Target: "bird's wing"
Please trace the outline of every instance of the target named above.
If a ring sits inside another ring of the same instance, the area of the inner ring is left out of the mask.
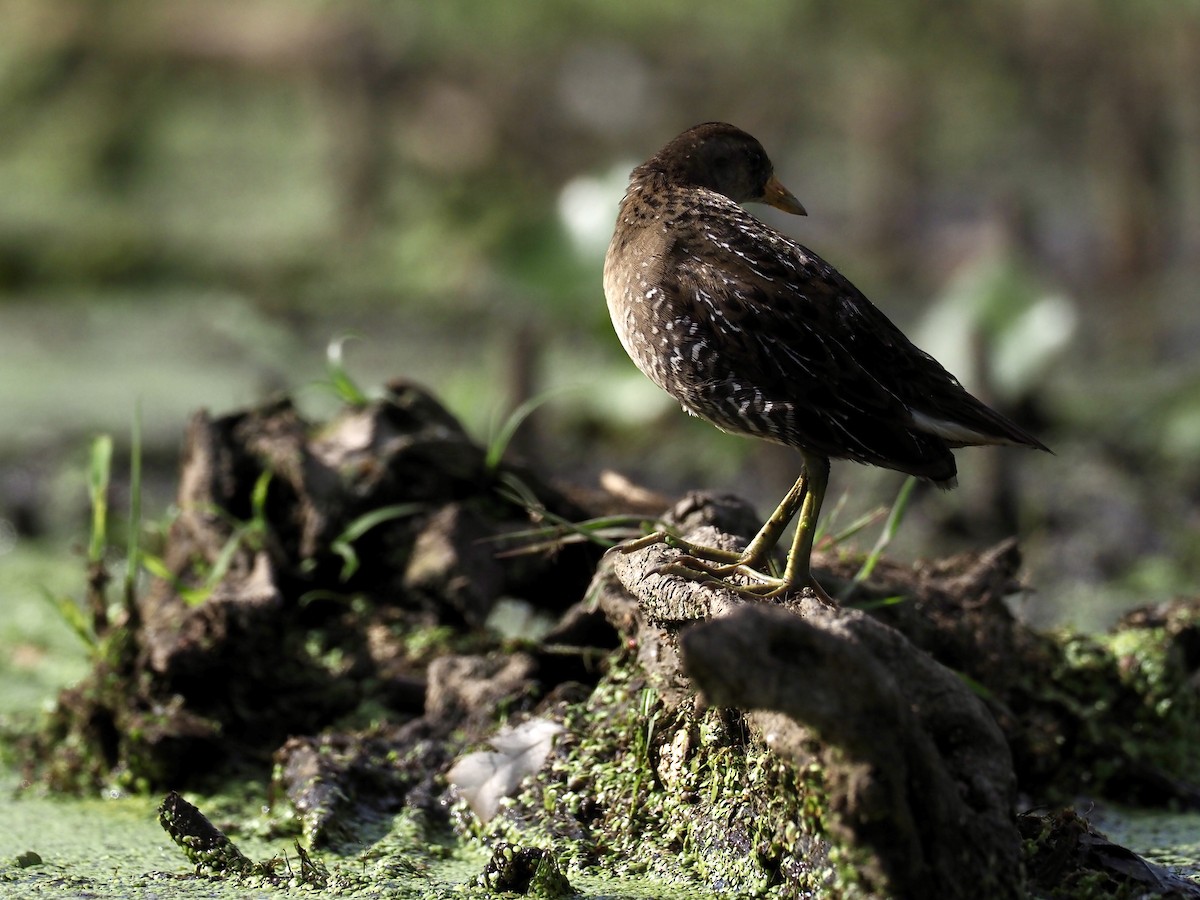
[[[947,448],[968,443],[1026,442],[1009,431],[1010,423],[971,396],[938,362],[918,348],[846,278],[817,255],[758,221],[731,202],[719,197],[720,210],[692,209],[693,224],[678,229],[664,265],[680,303],[693,305],[692,315],[712,321],[715,358],[737,361],[725,371],[714,365],[704,376],[715,383],[696,386],[717,396],[743,394],[742,417],[757,415],[779,430],[795,433],[784,441],[827,455],[898,468],[937,479],[953,477],[953,460]]]

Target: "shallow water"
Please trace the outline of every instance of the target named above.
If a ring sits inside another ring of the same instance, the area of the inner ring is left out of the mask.
[[[194,869],[157,823],[157,799],[142,797],[67,799],[22,794],[6,803],[0,816],[0,897],[88,898],[92,900],[170,898],[254,898],[386,896],[397,900],[471,896],[476,876],[484,869],[489,853],[477,847],[461,846],[444,859],[422,858],[420,874],[407,874],[405,859],[374,853],[372,847],[355,857],[342,858],[330,853],[316,854],[330,870],[370,875],[370,886],[347,890],[319,890],[302,886],[255,886],[240,880],[194,877]],[[692,886],[671,885],[649,879],[626,880],[573,876],[570,880],[580,896],[592,900],[631,900],[709,896]],[[295,867],[296,855],[290,839],[269,840],[239,836],[235,839],[240,849],[255,861],[285,855]],[[18,781],[10,771],[0,775],[0,794],[11,798]],[[16,864],[16,857],[34,851],[44,862],[23,869]],[[376,847],[387,844],[386,836]]]
[[[1103,804],[1089,809],[1081,806],[1080,811],[1096,829],[1102,832],[1112,841],[1134,851],[1148,860],[1200,884],[1200,812],[1173,813],[1168,811],[1124,808]]]
[[[254,898],[386,896],[393,899],[471,896],[475,879],[484,866],[488,853],[476,847],[462,846],[446,858],[422,860],[425,871],[412,875],[372,856],[370,849],[358,857],[343,858],[327,853],[318,855],[329,869],[371,873],[371,887],[339,891],[299,887],[256,886],[239,881],[194,877],[192,867],[157,823],[156,798],[138,797],[53,798],[28,794],[13,795],[18,779],[10,772],[0,773],[0,793],[9,798],[0,814],[0,897],[106,898],[207,898]],[[1200,813],[1179,814],[1098,806],[1083,810],[1093,825],[1114,841],[1183,876],[1200,882]],[[580,896],[592,900],[617,900],[641,898],[704,897],[693,887],[666,884],[648,879],[637,881],[574,876],[570,879]],[[295,864],[295,853],[290,840],[237,836],[238,847],[255,860],[285,855]],[[44,863],[22,869],[15,864],[16,857],[29,851],[37,853]]]

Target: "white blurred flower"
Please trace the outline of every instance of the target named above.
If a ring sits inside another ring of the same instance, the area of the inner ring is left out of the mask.
[[[559,194],[557,206],[559,217],[577,251],[585,257],[602,257],[612,235],[618,206],[628,183],[628,175],[635,163],[619,163],[602,176],[579,176],[565,184]]]

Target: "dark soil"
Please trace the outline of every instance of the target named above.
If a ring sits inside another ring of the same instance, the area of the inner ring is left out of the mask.
[[[555,485],[517,464],[494,465],[434,398],[411,384],[395,383],[386,398],[322,423],[307,422],[287,400],[219,418],[198,412],[186,434],[175,518],[148,586],[115,621],[100,621],[94,670],[83,683],[63,693],[43,729],[25,742],[27,775],[60,790],[84,790],[115,780],[146,790],[184,790],[230,775],[267,779],[298,813],[309,846],[361,846],[364,824],[406,806],[432,828],[464,828],[495,842],[494,885],[568,884],[559,869],[676,868],[720,891],[788,895],[849,886],[877,896],[1016,897],[1081,882],[1184,895],[1191,889],[1093,834],[1068,812],[1018,818],[1017,805],[1064,803],[1084,792],[1133,803],[1200,807],[1196,673],[1200,667],[1200,601],[1140,612],[1122,622],[1121,641],[1035,633],[1010,614],[1008,601],[1023,590],[1015,541],[976,554],[907,566],[882,561],[845,607],[800,594],[777,603],[749,602],[720,585],[688,581],[659,571],[676,551],[665,545],[604,555],[614,533],[563,525],[618,514],[663,524],[689,539],[735,547],[759,523],[738,499],[690,495],[665,514],[638,490],[588,491]],[[446,773],[457,759],[494,737],[499,725],[551,722],[561,732],[492,821],[472,823]],[[815,562],[826,588],[836,593],[859,563],[826,547]],[[545,625],[502,638],[492,618],[506,605]],[[530,852],[549,840],[553,857]],[[109,590],[98,572],[93,592]]]

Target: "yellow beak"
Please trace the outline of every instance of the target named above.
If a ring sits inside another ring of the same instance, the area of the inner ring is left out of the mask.
[[[807,212],[803,206],[791,192],[785,188],[775,175],[771,175],[764,188],[762,202],[788,213],[805,216]]]

